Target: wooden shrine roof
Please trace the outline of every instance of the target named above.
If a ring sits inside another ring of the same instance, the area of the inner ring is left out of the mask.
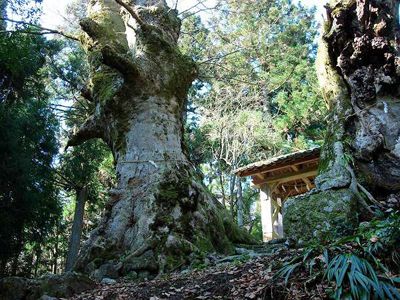
[[[272,159],[261,161],[245,166],[234,171],[237,176],[242,177],[252,176],[253,185],[260,187],[266,183],[271,188],[273,193],[276,198],[286,199],[287,197],[294,196],[305,193],[315,187],[314,180],[318,171],[320,152],[320,147],[293,153],[272,158]]]
[[[258,173],[267,171],[279,166],[284,165],[289,165],[305,159],[319,158],[320,153],[320,149],[321,148],[317,147],[309,150],[300,151],[284,155],[261,161],[253,163],[243,167],[237,169],[233,171],[237,176],[242,177],[250,176]]]

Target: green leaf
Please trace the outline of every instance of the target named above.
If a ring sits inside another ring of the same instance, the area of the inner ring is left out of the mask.
[[[350,263],[346,260],[346,261],[340,270],[339,275],[337,278],[336,282],[338,286],[341,286],[343,282],[344,278],[349,267]]]

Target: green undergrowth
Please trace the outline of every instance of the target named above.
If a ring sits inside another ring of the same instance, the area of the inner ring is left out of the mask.
[[[329,296],[333,299],[400,299],[400,213],[396,212],[386,217],[361,224],[354,235],[339,239],[326,246],[315,244],[299,250],[286,261],[281,264],[274,276],[274,280],[284,280],[286,287],[291,282],[302,276],[308,278],[303,282],[307,289],[312,288],[322,284],[328,292]]]

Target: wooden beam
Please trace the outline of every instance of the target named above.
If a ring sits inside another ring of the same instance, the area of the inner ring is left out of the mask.
[[[261,181],[259,181],[255,180],[253,176],[252,179],[253,179],[251,183],[255,188],[261,189],[263,184],[267,182],[266,181],[264,177]],[[275,193],[278,188],[279,190],[279,187],[280,183],[278,182],[274,182],[276,183],[272,183],[269,187],[271,189],[271,193]],[[257,183],[260,182],[262,183]]]
[[[255,176],[262,180],[264,179],[264,176],[261,174],[256,174]]]
[[[291,197],[303,194],[308,192],[308,189],[304,186],[302,187],[298,187],[297,190],[295,189],[294,188],[289,190],[286,194],[287,198],[290,197]],[[313,189],[316,186],[312,186]]]
[[[271,187],[271,192],[274,193],[279,187],[279,182],[275,182],[277,183],[274,183],[270,185]]]
[[[296,172],[289,174],[283,174],[275,177],[267,178],[266,177],[264,181],[254,181],[255,186],[256,185],[260,185],[266,183],[270,185],[278,182],[279,184],[286,183],[292,181],[315,176],[318,174],[318,170],[315,168],[307,168],[309,169],[298,171],[300,172]]]
[[[294,186],[289,186],[291,185],[290,181],[289,183],[285,183],[281,184],[275,189],[274,193],[274,197],[277,198],[281,198],[282,200],[283,201],[287,199],[288,197],[293,196],[299,195],[299,193],[295,190]],[[301,194],[307,193],[308,189],[305,183],[301,183],[303,184],[297,186],[298,190],[300,190]],[[311,189],[315,188],[315,184],[310,180],[311,183],[310,188]]]
[[[238,173],[237,176],[241,177],[254,176],[257,174],[263,174],[279,170],[293,166],[297,166],[302,164],[311,163],[319,163],[319,155],[316,155],[311,158],[310,157],[298,160],[288,164],[288,163],[279,164],[269,169],[262,171],[259,170],[255,171],[247,170],[249,171],[244,170],[244,171]],[[263,167],[255,167],[254,168],[260,169]]]
[[[303,181],[306,185],[309,192],[312,188],[312,184],[310,180],[306,177],[301,179],[303,180]]]
[[[311,182],[308,178],[304,177],[306,178],[302,178],[303,181],[306,185],[309,192],[312,188],[312,184]],[[297,172],[299,171],[299,168],[297,166],[293,165],[294,166],[291,166],[294,171]]]
[[[306,193],[309,190],[305,186],[299,187],[298,186],[297,192],[295,188],[287,189],[286,192],[282,192],[278,194],[275,194],[275,197],[279,197],[284,200],[285,200],[289,197],[295,196],[297,195]],[[311,188],[315,188],[315,187],[314,183],[311,187]]]

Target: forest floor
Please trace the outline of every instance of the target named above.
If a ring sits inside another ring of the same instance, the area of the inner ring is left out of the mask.
[[[94,289],[75,296],[71,299],[80,300],[87,299],[92,300],[147,299],[151,300],[170,299],[272,299],[276,300],[283,299],[328,299],[326,292],[327,287],[321,284],[307,282],[310,276],[308,272],[297,272],[286,285],[284,279],[274,276],[281,265],[290,259],[294,253],[282,245],[270,245],[243,254],[221,259],[210,266],[202,266],[202,269],[193,269],[171,274],[166,277],[136,282],[125,280],[110,284],[100,284]]]

